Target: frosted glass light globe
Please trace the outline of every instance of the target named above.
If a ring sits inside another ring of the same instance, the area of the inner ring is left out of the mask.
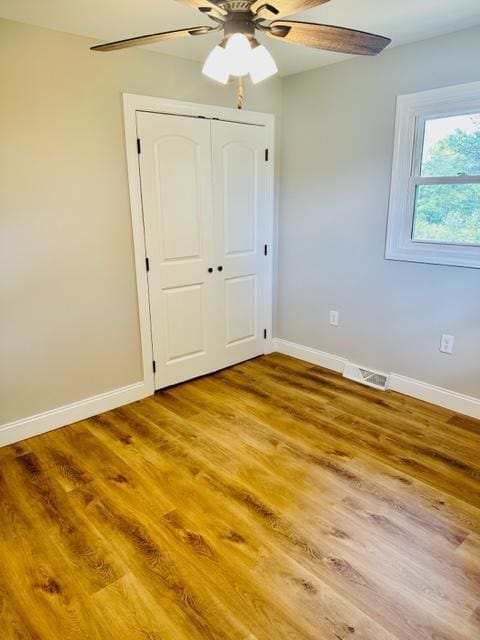
[[[230,75],[237,76],[242,76],[246,75],[250,72],[251,64],[251,57],[252,51],[250,43],[247,37],[241,33],[236,33],[230,36],[225,47],[228,59],[228,64]]]
[[[228,56],[225,49],[222,46],[216,45],[207,58],[202,69],[202,73],[214,80],[223,84],[227,84],[230,74]]]
[[[258,45],[252,49],[251,56],[250,73],[252,81],[255,84],[273,75],[279,71],[273,58],[267,49],[262,45]]]

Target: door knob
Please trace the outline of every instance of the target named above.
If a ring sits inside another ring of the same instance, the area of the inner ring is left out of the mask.
[[[213,268],[211,267],[208,268],[208,273],[212,273],[213,272]]]
[[[222,271],[223,270],[223,266],[221,265],[217,267],[218,271]]]

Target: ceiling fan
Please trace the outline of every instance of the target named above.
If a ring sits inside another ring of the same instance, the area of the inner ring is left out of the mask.
[[[256,40],[254,32],[259,31],[276,40],[342,53],[365,55],[377,55],[392,41],[388,38],[361,31],[336,26],[278,19],[284,16],[306,10],[325,3],[330,0],[271,0],[271,4],[262,0],[177,0],[183,4],[199,10],[214,22],[215,26],[199,26],[141,36],[94,46],[93,51],[109,51],[158,42],[188,36],[200,36],[223,30],[223,39],[210,53],[201,71],[209,77],[226,85],[231,77],[238,78],[239,84],[238,107],[242,106],[243,93],[241,79],[249,73],[254,84],[269,77],[279,70],[267,49]]]

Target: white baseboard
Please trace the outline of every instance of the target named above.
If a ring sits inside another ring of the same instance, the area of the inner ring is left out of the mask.
[[[61,407],[9,423],[0,426],[0,447],[17,442],[78,421],[83,420],[98,414],[141,399],[151,394],[150,386],[143,381],[120,388]]]
[[[390,373],[389,389],[390,389],[471,417],[480,419],[480,399],[440,387],[395,373]],[[339,373],[343,372],[347,359],[318,350],[274,337],[273,346],[275,351],[330,369]]]
[[[480,419],[480,399],[430,384],[398,374],[392,373],[390,377],[390,381],[389,388],[393,390],[425,401],[474,418]]]
[[[23,419],[8,423],[0,426],[0,447],[8,445],[93,416],[151,395],[152,391],[146,382],[142,381]],[[391,372],[389,388],[396,391],[480,420],[480,399],[462,394]],[[278,338],[273,338],[272,343],[273,350],[337,372],[342,373],[348,359]]]
[[[315,349],[301,345],[282,339],[274,338],[272,342],[275,351],[303,360],[310,363],[330,369],[337,372],[342,373],[347,362],[347,359],[337,356]]]

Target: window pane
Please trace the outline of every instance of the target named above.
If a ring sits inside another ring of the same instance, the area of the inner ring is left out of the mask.
[[[462,174],[475,175],[480,175],[480,113],[426,120],[421,169],[421,176],[454,176]]]
[[[480,245],[480,184],[438,184],[434,185],[417,185],[412,240],[451,243]]]

